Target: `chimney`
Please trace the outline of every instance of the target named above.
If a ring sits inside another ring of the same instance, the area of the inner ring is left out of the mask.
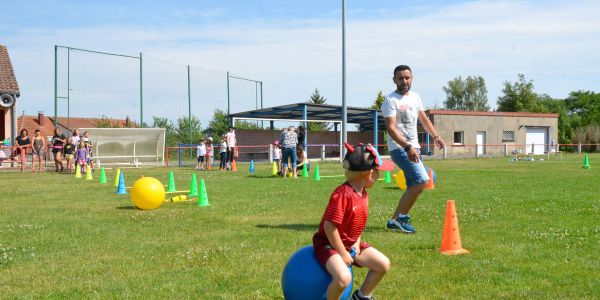
[[[38,122],[41,128],[42,127],[44,126],[45,116],[43,111],[38,111]]]

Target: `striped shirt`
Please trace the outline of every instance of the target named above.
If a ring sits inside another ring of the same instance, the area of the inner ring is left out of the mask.
[[[313,242],[316,247],[330,244],[324,230],[324,225],[325,221],[329,221],[337,225],[338,233],[347,250],[357,241],[365,227],[368,217],[368,194],[364,188],[362,192],[362,196],[356,193],[349,183],[346,182],[337,188],[332,194],[318,229],[313,238]]]

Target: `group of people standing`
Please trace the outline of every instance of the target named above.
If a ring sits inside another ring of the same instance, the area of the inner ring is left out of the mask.
[[[233,161],[236,155],[235,150],[236,142],[235,129],[232,125],[227,133],[222,135],[219,152],[220,158],[220,163],[219,170],[225,171],[227,170],[231,170]],[[197,163],[196,170],[210,170],[214,160],[214,151],[213,138],[209,137],[206,139],[201,139],[196,147],[197,153]]]
[[[50,147],[41,133],[40,129],[36,129],[33,138],[29,137],[28,130],[24,128],[20,130],[20,134],[15,140],[16,150],[11,154],[11,159],[15,159],[30,148],[32,152],[32,171],[36,170],[36,162],[38,166],[36,171],[43,172],[42,161],[46,156],[46,151],[49,146],[54,157],[55,169],[56,172],[62,172],[66,169],[62,159],[64,158],[68,172],[72,173],[74,169],[75,163],[81,167],[83,173],[89,165],[93,170],[92,149],[92,144],[89,136],[89,132],[80,133],[79,129],[75,129],[70,137],[66,137],[62,132],[61,128],[55,127],[53,135],[50,141]]]
[[[284,178],[288,177],[288,173],[291,172],[293,178],[297,178],[297,171],[302,170],[305,166],[309,171],[310,165],[308,160],[307,153],[303,146],[304,140],[307,132],[303,126],[299,126],[297,134],[294,126],[290,126],[282,131],[279,140],[274,142],[273,158],[278,167],[278,174],[283,175]]]

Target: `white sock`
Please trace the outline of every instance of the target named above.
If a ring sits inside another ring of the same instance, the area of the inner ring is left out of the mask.
[[[410,215],[408,214],[403,214],[399,213],[398,216],[398,218],[402,218]]]

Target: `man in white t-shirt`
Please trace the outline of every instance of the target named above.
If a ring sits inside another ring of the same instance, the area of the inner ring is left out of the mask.
[[[392,160],[402,169],[406,179],[407,189],[401,197],[394,213],[387,224],[387,228],[407,233],[413,233],[417,232],[410,222],[409,212],[426,185],[430,179],[420,159],[420,147],[417,132],[417,120],[421,122],[426,131],[432,136],[435,143],[441,150],[445,147],[445,143],[439,135],[425,113],[420,96],[416,93],[410,91],[413,78],[411,68],[405,65],[395,67],[393,80],[397,87],[395,91],[386,96],[381,109],[386,125],[388,147]]]

